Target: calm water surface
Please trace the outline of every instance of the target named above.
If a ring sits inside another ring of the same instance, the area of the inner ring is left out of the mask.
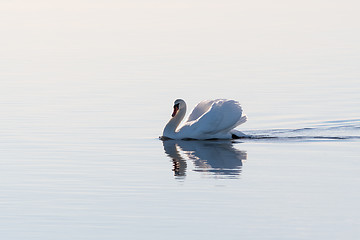
[[[288,4],[281,1],[245,3],[234,1],[209,2],[123,1],[86,2],[65,0],[57,3],[12,1],[1,4],[2,28],[0,63],[0,164],[0,235],[2,239],[146,239],[356,239],[360,237],[360,192],[360,94],[359,2],[353,1],[308,1]],[[184,98],[190,109],[203,99],[226,98],[240,100],[249,120],[238,129],[252,137],[233,141],[162,141],[158,139],[172,112],[172,103],[177,98]]]

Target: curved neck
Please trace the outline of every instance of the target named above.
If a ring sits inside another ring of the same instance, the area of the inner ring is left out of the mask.
[[[171,138],[177,133],[176,130],[178,126],[183,119],[185,115],[186,111],[186,106],[180,109],[179,110],[175,116],[171,118],[165,127],[163,131],[163,136]]]

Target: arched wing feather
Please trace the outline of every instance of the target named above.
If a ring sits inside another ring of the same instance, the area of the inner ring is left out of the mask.
[[[242,110],[241,106],[238,102],[233,100],[228,100],[221,99],[212,101],[211,106],[209,106],[208,110],[195,120],[186,123],[183,127],[182,131],[190,131],[186,134],[193,135],[191,134],[204,135],[212,135],[224,132],[228,132],[232,129],[236,127],[242,116]],[[209,102],[203,104],[199,109],[204,110],[209,103]],[[197,114],[198,114],[202,111],[198,111]],[[196,117],[196,114],[192,115]]]
[[[193,110],[189,116],[186,122],[190,122],[196,120],[209,110],[212,105],[216,100],[205,100],[198,103],[198,104]]]

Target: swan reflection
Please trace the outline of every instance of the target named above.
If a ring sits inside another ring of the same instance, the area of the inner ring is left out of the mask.
[[[173,169],[175,177],[181,179],[185,178],[187,169],[187,160],[193,161],[194,167],[194,171],[203,173],[206,175],[218,178],[238,178],[241,172],[242,163],[247,157],[247,153],[244,151],[238,150],[233,147],[234,142],[228,141],[219,141],[175,140],[164,140],[163,144],[165,152],[171,159],[173,163]]]

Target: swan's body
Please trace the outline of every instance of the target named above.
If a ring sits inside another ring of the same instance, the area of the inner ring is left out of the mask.
[[[246,122],[247,118],[242,112],[241,106],[237,101],[221,99],[202,101],[197,105],[189,116],[186,122],[179,129],[178,126],[185,116],[186,110],[186,105],[185,101],[181,99],[177,99],[174,103],[174,111],[170,120],[165,127],[163,133],[163,137],[174,139],[229,139],[242,137],[247,135],[233,129],[242,123]]]

